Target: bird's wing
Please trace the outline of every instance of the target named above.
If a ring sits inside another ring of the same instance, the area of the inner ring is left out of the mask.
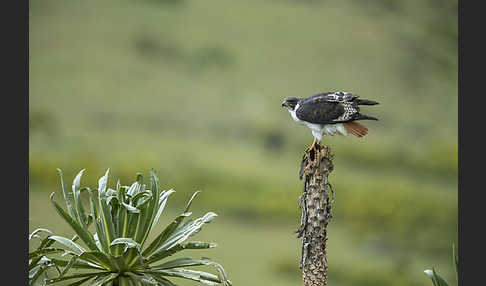
[[[349,102],[353,101],[359,97],[358,95],[347,92],[327,92],[325,93],[317,94],[310,97],[306,100],[322,101],[335,102]]]
[[[299,105],[296,111],[296,116],[301,120],[312,123],[325,124],[331,124],[350,121],[354,119],[359,113],[359,107],[352,101],[359,96],[350,93],[340,92],[332,92],[328,93],[318,94],[310,97],[299,102]]]

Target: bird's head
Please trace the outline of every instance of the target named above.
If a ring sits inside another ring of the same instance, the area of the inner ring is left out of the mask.
[[[282,103],[282,107],[286,107],[285,108],[290,110],[294,110],[299,100],[298,98],[292,97],[286,97]]]

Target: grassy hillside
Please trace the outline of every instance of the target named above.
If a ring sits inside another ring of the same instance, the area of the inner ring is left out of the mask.
[[[438,263],[447,280],[453,281],[450,267],[450,245],[457,239],[457,1],[371,1],[366,5],[360,1],[220,1],[166,0],[122,1],[76,1],[30,0],[30,214],[36,217],[50,191],[60,191],[56,168],[62,168],[67,179],[86,167],[85,184],[93,186],[108,167],[112,170],[112,184],[119,177],[124,184],[133,181],[136,172],[148,173],[149,168],[157,170],[163,187],[178,191],[171,204],[181,205],[195,189],[204,190],[197,204],[202,209],[212,209],[229,221],[206,231],[207,235],[228,242],[228,248],[218,250],[237,281],[244,284],[246,273],[262,273],[252,285],[273,285],[269,281],[295,270],[294,285],[298,279],[299,241],[291,234],[301,217],[296,202],[303,187],[297,175],[302,152],[313,140],[310,131],[292,121],[288,113],[279,106],[286,96],[304,97],[327,90],[346,90],[380,102],[379,106],[363,107],[363,113],[378,117],[379,122],[365,122],[371,131],[365,139],[336,137],[324,139],[335,155],[335,170],[329,178],[336,192],[329,241],[329,277],[340,285],[422,285],[427,282],[421,270]],[[288,241],[269,253],[258,250],[282,239]],[[47,216],[46,221],[32,220],[29,227],[52,225]],[[248,237],[237,235],[239,229],[255,241],[237,249]],[[231,251],[242,251],[241,256],[231,255]]]

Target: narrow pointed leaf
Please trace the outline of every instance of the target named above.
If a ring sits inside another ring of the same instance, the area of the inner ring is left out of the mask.
[[[78,281],[65,285],[67,286],[79,286],[83,284],[89,280],[93,278],[94,277],[89,277],[82,279]]]
[[[42,258],[42,256],[37,256],[37,257],[30,259],[29,260],[29,265],[28,269],[29,271],[33,269],[34,267],[38,266],[38,264]]]
[[[77,259],[77,261],[71,266],[72,268],[81,269],[88,269],[101,270],[105,270],[105,269],[98,265],[90,262],[84,261],[81,259]],[[56,265],[64,267],[68,265],[69,261],[64,260],[55,258],[52,258],[53,263],[57,264]]]
[[[60,243],[66,247],[77,255],[81,255],[82,253],[86,251],[86,250],[71,240],[63,237],[57,236],[50,236],[50,239],[54,240]]]
[[[193,241],[189,242],[184,242],[173,247],[169,250],[163,251],[151,256],[149,260],[146,262],[149,264],[156,262],[174,254],[185,249],[202,249],[213,248],[217,246],[216,243],[210,243],[204,242]]]
[[[29,285],[36,285],[35,283],[41,276],[41,275],[45,274],[46,270],[52,266],[40,266],[40,264],[36,270],[34,267],[34,271],[31,273],[29,271]]]
[[[223,267],[219,264],[207,258],[202,258],[203,261],[208,265],[215,267],[218,272],[218,276],[220,280],[224,286],[228,286],[232,285],[230,281],[231,280],[228,280],[226,272],[225,272]]]
[[[74,193],[80,189],[80,181],[84,171],[86,170],[84,169],[82,169],[76,176],[74,180],[73,181],[72,188],[72,192]]]
[[[153,198],[154,199],[150,201],[149,208],[150,221],[149,228],[151,228],[151,226],[157,213],[159,205],[159,200],[161,196],[159,188],[159,181],[157,175],[156,176],[154,169],[150,170],[151,178],[151,193]]]
[[[91,282],[90,286],[99,286],[103,285],[108,282],[113,280],[119,276],[119,274],[117,273],[109,273],[111,274],[100,276],[99,275],[96,279]]]
[[[108,168],[104,176],[101,177],[98,181],[98,194],[100,198],[104,198],[106,196],[107,184],[108,177],[109,171],[109,169]]]
[[[108,247],[109,247],[109,243],[107,241],[104,228],[103,229],[102,223],[100,218],[98,218],[95,220],[95,224],[96,232],[94,236],[93,236],[95,240],[97,246],[100,251],[103,251],[107,253],[109,252]]]
[[[137,274],[130,272],[126,272],[126,276],[127,274],[132,280],[141,284],[142,285],[150,285],[157,286],[158,284],[156,280],[152,277],[144,275]]]
[[[107,196],[106,201],[107,205],[111,205],[112,206],[118,204],[118,197],[114,195],[109,195],[111,196]],[[114,200],[114,202],[111,201]]]
[[[102,252],[96,251],[92,251],[88,252],[85,252],[81,254],[79,258],[88,262],[98,265],[107,270],[114,270],[116,266],[112,265],[112,264],[108,255]]]
[[[56,283],[62,281],[79,278],[84,278],[88,277],[92,278],[98,276],[96,275],[101,275],[110,272],[98,272],[94,273],[86,273],[76,274],[68,276],[60,277],[62,278],[57,277],[57,278],[49,279],[45,282],[48,284],[51,284]]]
[[[173,189],[171,189],[165,192],[160,196],[159,203],[158,211],[157,212],[151,227],[150,232],[151,232],[158,222],[159,219],[164,209],[169,195],[170,195],[175,192]]]
[[[56,210],[60,215],[73,229],[76,233],[91,250],[95,250],[98,248],[97,247],[92,236],[87,230],[83,229],[81,225],[76,221],[59,206],[53,199],[54,193],[52,193],[50,198]]]
[[[112,196],[116,196],[117,195],[117,191],[113,189],[109,188],[108,187],[105,195],[108,197]]]
[[[140,192],[141,187],[141,183],[139,181],[136,181],[130,186],[127,192],[128,196],[129,195],[133,198],[134,196]],[[137,176],[137,180],[141,177],[139,177]]]
[[[140,209],[144,208],[151,203],[151,195],[146,195],[136,201],[136,208]]]
[[[128,217],[127,210],[122,207],[118,209],[118,217],[117,215],[118,223],[118,237],[127,237]],[[121,244],[120,246],[116,247],[114,251],[114,255],[116,256],[120,255],[122,248]]]
[[[132,213],[140,213],[140,210],[137,208],[123,202],[121,202],[121,203],[126,210]]]
[[[118,244],[124,245],[124,251],[125,253],[128,249],[129,248],[135,248],[140,252],[141,247],[140,244],[139,244],[130,238],[118,238],[112,241],[110,246],[120,245]]]
[[[424,272],[432,281],[434,285],[435,286],[439,286],[438,283],[438,282],[432,270],[427,269],[427,270],[424,271]]]
[[[182,223],[183,219],[191,215],[191,213],[184,213],[180,215],[177,218],[163,230],[152,242],[143,252],[142,254],[144,257],[148,257],[153,254],[153,252],[157,250],[170,236],[174,233],[178,226]]]
[[[433,269],[433,273],[436,278],[436,279],[439,283],[437,284],[440,286],[448,286],[447,282],[436,272],[434,268]]]
[[[106,239],[107,247],[109,250],[109,245],[111,242],[115,237],[115,232],[113,222],[111,215],[111,213],[107,204],[106,203],[105,199],[100,198],[99,200],[100,206],[100,214],[101,222],[104,232]]]
[[[143,219],[143,224],[140,224],[141,227],[137,236],[135,240],[141,244],[139,245],[144,245],[146,239],[151,228],[156,215],[158,210],[160,194],[159,189],[158,183],[158,179],[154,171],[151,169],[151,190],[149,191],[151,195],[150,199],[146,201],[147,205],[144,213],[141,218]],[[137,205],[139,208],[144,209],[142,202],[140,205]]]
[[[37,250],[50,247],[54,242],[53,240],[52,240],[48,237],[46,237],[46,238],[42,240],[38,248],[37,249]]]
[[[456,281],[458,282],[459,280],[459,271],[458,260],[457,253],[456,253],[454,244],[452,245],[453,251],[453,264],[455,272]]]
[[[64,268],[60,275],[59,276],[59,277],[63,277],[75,263],[79,256],[73,256],[68,263]]]
[[[142,240],[145,234],[145,230],[146,226],[149,222],[150,218],[147,216],[151,215],[149,214],[147,209],[142,209],[137,218],[137,224],[136,222],[135,229],[134,238],[138,243],[143,244],[143,240]]]
[[[50,248],[46,248],[38,249],[29,253],[29,259],[32,259],[37,257],[40,256],[48,254],[61,253],[65,251],[64,249],[56,248],[48,247]]]
[[[191,197],[184,211],[184,213],[187,213],[189,210],[193,200],[197,195],[198,194],[202,191],[199,190],[195,192]]]
[[[227,276],[222,266],[208,258],[204,257],[200,259],[184,258],[180,258],[172,260],[160,265],[152,267],[152,269],[157,270],[167,270],[172,269],[177,272],[181,272],[193,274],[198,273],[202,279],[211,281],[216,282],[220,281],[225,285],[231,285],[231,282],[227,278]],[[182,268],[182,267],[193,266],[199,266],[202,265],[206,265],[215,267],[218,272],[218,276],[204,272],[188,270]],[[208,274],[210,276],[204,276]]]
[[[117,218],[118,220],[117,226],[118,224],[118,237],[125,237],[126,231],[126,221],[125,223],[126,213],[128,211],[123,205],[125,198],[125,189],[121,187],[119,187],[117,197],[118,195],[118,199],[119,205]]]
[[[160,250],[167,250],[184,241],[191,236],[200,231],[200,230],[204,224],[211,221],[217,215],[213,212],[209,212],[202,217],[196,220],[190,224],[184,227],[178,232],[171,236],[156,252]]]
[[[103,177],[100,178],[98,182],[98,194],[99,208],[101,223],[106,240],[104,246],[106,252],[106,248],[109,252],[110,250],[109,245],[115,237],[115,232],[110,210],[106,202],[107,182],[108,181],[109,169],[108,169]],[[99,234],[100,242],[103,244],[104,239],[102,239],[101,234]]]
[[[430,277],[435,286],[448,286],[448,285],[444,279],[438,275],[434,268],[431,269],[433,270],[426,270],[424,271],[426,275]]]
[[[208,263],[207,259],[196,259],[184,257],[183,258],[179,258],[166,262],[162,264],[151,267],[154,269],[167,269],[185,267],[189,266],[193,266],[208,265]]]
[[[138,203],[142,198],[147,197],[151,197],[152,195],[152,193],[151,192],[147,190],[148,191],[142,191],[135,195],[132,200],[133,205],[137,206]]]
[[[138,213],[137,220],[137,221],[134,227],[135,229],[134,234],[133,234],[135,242],[136,242],[140,245],[144,244],[142,239],[144,235],[144,231],[147,223],[148,223],[148,218],[147,209],[143,209],[139,215]],[[134,262],[135,264],[140,253],[140,251],[134,252],[132,251],[127,257],[127,259],[129,267],[133,266]]]
[[[49,268],[55,266],[53,265],[51,260],[46,257],[42,257],[36,261],[34,267],[29,267],[29,271],[28,276],[30,285],[35,285],[36,281],[40,278],[41,275],[45,274],[45,271]]]
[[[92,218],[95,220],[98,216],[96,205],[95,194],[91,189],[88,189],[90,201],[90,210]]]
[[[153,276],[157,281],[160,284],[158,285],[167,286],[178,286],[169,280],[161,276],[153,275]]]
[[[80,197],[81,190],[80,189],[80,181],[82,176],[85,169],[83,169],[78,173],[73,181],[72,187],[72,191],[74,199],[74,202],[76,209],[78,221],[86,230],[87,227],[87,218]]]
[[[64,180],[63,174],[61,170],[59,169],[57,169],[61,179],[61,186],[66,204],[68,212],[73,219],[77,220],[77,215],[74,209],[71,195],[68,191],[65,185]]]
[[[42,228],[39,228],[35,230],[30,234],[29,235],[29,240],[30,240],[35,237],[40,237],[37,234],[41,232],[44,232],[50,235],[54,235],[53,234],[50,230]]]
[[[218,283],[222,283],[218,276],[213,274],[201,271],[190,270],[181,268],[174,268],[176,269],[158,270],[150,271],[146,271],[146,273],[153,274],[159,274],[164,276],[184,278],[196,281],[203,283],[207,285],[214,285],[214,282]]]
[[[134,237],[135,235],[137,220],[138,222],[139,213],[130,213],[129,211],[128,216],[128,221],[127,232],[125,236],[123,237]]]
[[[120,207],[120,205],[117,198],[115,197],[116,198],[109,203],[109,204],[111,208],[111,216],[114,228],[115,233],[114,234],[114,238],[119,237],[119,232],[118,217],[119,213],[118,211]]]

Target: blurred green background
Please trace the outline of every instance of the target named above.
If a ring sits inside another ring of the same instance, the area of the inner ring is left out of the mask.
[[[297,201],[303,188],[297,174],[304,149],[313,141],[310,130],[295,123],[280,105],[286,96],[306,97],[321,92],[339,90],[357,93],[363,98],[380,101],[380,106],[363,107],[363,112],[381,120],[364,122],[370,129],[368,137],[324,137],[335,156],[335,171],[329,176],[336,193],[328,243],[329,283],[336,286],[355,285],[430,285],[422,270],[435,266],[446,281],[454,281],[450,246],[457,240],[457,1],[420,0],[326,1],[285,0],[207,1],[184,0],[94,1],[30,0],[30,165],[29,228],[45,227],[62,234],[73,234],[58,216],[47,198],[55,190],[60,196],[60,184],[56,169],[61,167],[69,183],[80,169],[86,168],[83,184],[94,187],[107,168],[111,168],[111,185],[119,178],[124,185],[134,182],[136,171],[148,175],[149,168],[156,169],[164,189],[174,188],[177,192],[168,200],[169,215],[160,220],[160,230],[180,209],[197,188],[203,191],[192,206],[196,213],[212,210],[220,215],[196,237],[217,242],[220,247],[200,253],[222,263],[234,285],[300,285],[300,241],[294,233],[301,221]]]

